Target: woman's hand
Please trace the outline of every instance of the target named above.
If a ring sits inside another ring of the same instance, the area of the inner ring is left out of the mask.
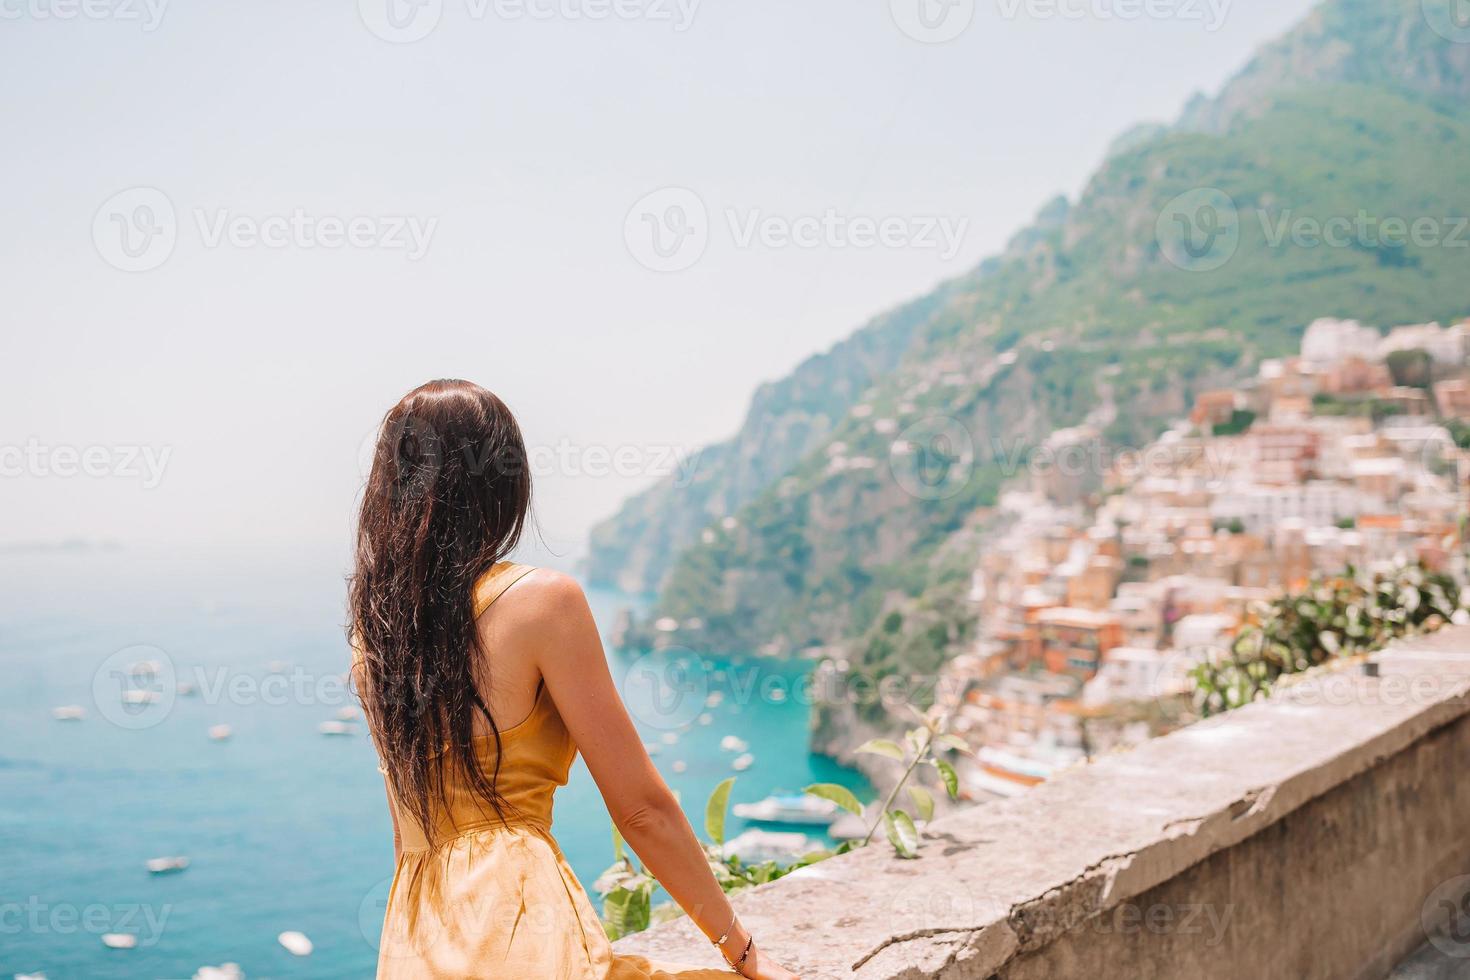
[[[750,955],[738,973],[749,980],[800,980],[799,976],[783,967],[753,947]]]

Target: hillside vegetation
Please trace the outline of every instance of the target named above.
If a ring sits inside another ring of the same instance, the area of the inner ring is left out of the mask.
[[[855,336],[869,353],[815,408],[788,391],[781,406],[763,391],[765,427],[790,433],[783,410],[818,419],[765,452],[758,432],[724,445],[696,494],[665,486],[633,501],[594,537],[594,573],[661,588],[657,613],[698,625],[685,642],[732,650],[842,644],[869,674],[933,669],[968,633],[962,600],[989,505],[1032,448],[1056,429],[1090,421],[1117,445],[1140,445],[1185,410],[1198,391],[1230,381],[1262,358],[1292,352],[1308,322],[1326,315],[1394,325],[1470,314],[1470,231],[1454,219],[1470,214],[1470,168],[1447,164],[1470,159],[1470,112],[1465,108],[1467,49],[1428,31],[1415,3],[1338,2],[1323,6],[1289,37],[1269,47],[1215,100],[1193,104],[1179,125],[1133,133],[1096,174],[1077,203],[1055,200],[997,257]],[[1433,238],[1403,241],[1389,219],[1433,221]],[[1340,245],[1321,244],[1310,232],[1335,218],[1353,227]],[[729,458],[764,461],[765,469],[732,483]],[[633,558],[641,549],[662,555],[657,561]]]

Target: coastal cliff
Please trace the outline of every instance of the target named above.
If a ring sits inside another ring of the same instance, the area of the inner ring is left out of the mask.
[[[1173,126],[1143,126],[1124,135],[1076,202],[1052,201],[996,258],[860,331],[849,343],[760,392],[739,438],[718,447],[693,488],[661,486],[633,500],[594,534],[593,578],[659,587],[654,616],[674,625],[667,638],[686,645],[737,652],[835,649],[869,677],[935,670],[970,641],[975,623],[964,596],[989,508],[1001,488],[1054,432],[1085,424],[1112,447],[1141,447],[1203,391],[1236,380],[1262,360],[1294,351],[1307,324],[1320,317],[1349,317],[1380,324],[1450,320],[1470,306],[1465,249],[1358,233],[1340,246],[1297,233],[1303,225],[1432,217],[1444,225],[1470,208],[1470,169],[1435,166],[1434,160],[1470,158],[1470,45],[1454,44],[1432,28],[1417,0],[1328,0],[1286,37],[1266,47],[1215,98],[1194,100]],[[838,716],[819,713],[815,744],[838,755],[860,739],[841,737]],[[848,361],[833,386],[823,376]]]

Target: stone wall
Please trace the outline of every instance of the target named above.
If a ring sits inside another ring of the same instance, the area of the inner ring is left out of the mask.
[[[974,808],[933,824],[918,860],[901,861],[883,844],[821,863],[739,897],[736,906],[763,946],[808,978],[998,978],[1002,980],[1183,978],[1380,980],[1444,923],[1470,884],[1470,780],[1461,773],[1470,756],[1470,628],[1453,628],[1379,654],[1377,678],[1355,668],[1299,685],[1276,698],[1185,729],[1054,779],[1019,799]],[[623,941],[618,948],[688,965],[720,965],[709,944],[683,920]],[[1438,954],[1470,964],[1470,927],[1433,937]]]

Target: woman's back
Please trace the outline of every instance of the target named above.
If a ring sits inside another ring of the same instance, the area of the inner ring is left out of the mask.
[[[566,783],[577,750],[543,683],[535,683],[531,708],[519,721],[496,732],[489,731],[473,736],[475,755],[485,775],[498,774],[496,784],[503,800],[505,823],[530,826],[550,832],[554,790]],[[404,850],[421,851],[449,841],[459,834],[501,825],[502,820],[456,766],[448,765],[444,773],[444,799],[433,800],[434,822],[427,836],[407,810],[394,801],[395,818]],[[534,569],[508,562],[495,565],[476,585],[474,602],[477,621],[515,583]]]
[[[456,765],[444,763],[443,797],[431,804],[432,826],[426,834],[410,811],[388,794],[399,839],[397,863],[380,942],[379,980],[413,980],[480,976],[588,980],[692,980],[731,976],[723,971],[666,971],[638,957],[615,956],[592,906],[551,835],[554,792],[566,783],[577,749],[544,683],[537,681],[530,711],[513,726],[473,736],[474,754],[484,774],[494,775],[504,814],[497,814]],[[473,592],[477,622],[516,583],[533,570],[526,566],[500,562],[480,579]]]

